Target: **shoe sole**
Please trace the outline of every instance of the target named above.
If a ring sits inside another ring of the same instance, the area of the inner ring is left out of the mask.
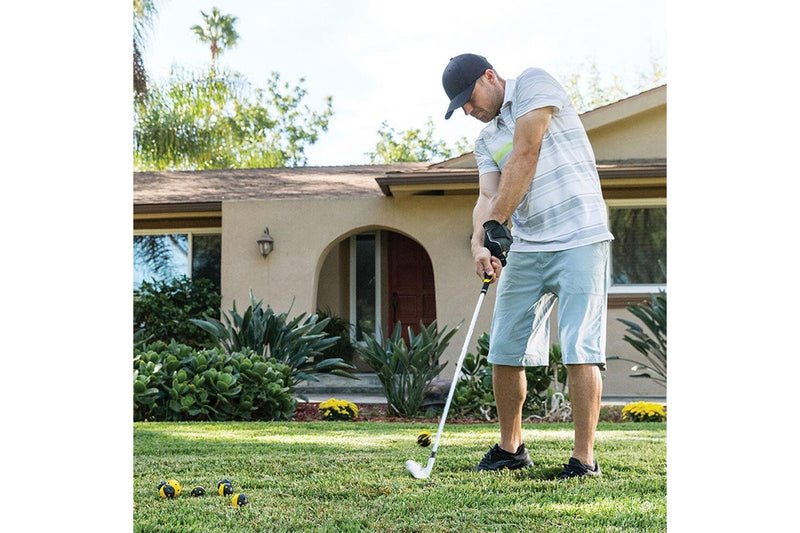
[[[476,467],[475,471],[496,471],[505,469],[512,470],[516,470],[520,469],[534,466],[534,462],[530,461],[528,463],[520,464],[507,464],[511,461],[500,461],[489,467]]]

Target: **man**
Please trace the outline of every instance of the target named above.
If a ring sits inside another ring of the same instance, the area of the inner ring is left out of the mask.
[[[490,339],[489,361],[493,366],[493,385],[500,428],[500,440],[481,460],[476,470],[517,469],[533,465],[522,438],[522,410],[527,388],[524,367],[548,365],[549,348],[549,314],[558,301],[558,327],[563,359],[568,371],[568,386],[574,426],[574,449],[559,478],[600,475],[601,471],[594,457],[594,437],[599,416],[602,385],[600,370],[605,368],[605,344],[608,252],[611,239],[594,156],[581,121],[560,84],[542,69],[529,68],[514,79],[503,80],[484,57],[465,53],[450,60],[441,78],[450,103],[445,116],[447,120],[457,108],[487,124],[474,144],[481,190],[473,212],[472,250],[478,276],[488,275],[498,282]],[[511,233],[505,225],[511,219]]]

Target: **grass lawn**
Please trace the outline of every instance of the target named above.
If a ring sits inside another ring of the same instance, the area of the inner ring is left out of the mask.
[[[545,531],[549,533],[580,531],[665,531],[667,522],[666,497],[666,423],[600,423],[596,438],[596,456],[605,474],[601,479],[554,480],[571,453],[572,424],[524,424],[524,437],[535,466],[521,471],[478,474],[472,470],[500,433],[497,424],[453,424],[446,426],[431,477],[425,481],[412,478],[403,465],[408,458],[425,464],[431,449],[416,446],[416,436],[423,428],[435,433],[435,424],[380,422],[298,422],[156,423],[134,423],[134,532],[291,532],[409,531],[443,532]],[[215,491],[218,479],[231,479],[235,492],[245,492],[251,505],[237,508]],[[172,478],[184,485],[180,497],[162,500],[157,491],[158,482]],[[193,498],[188,493],[195,484],[205,486],[207,495]]]

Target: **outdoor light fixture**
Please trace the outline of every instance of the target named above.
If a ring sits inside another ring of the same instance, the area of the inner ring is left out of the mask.
[[[269,233],[269,229],[266,227],[263,234],[257,241],[258,246],[261,254],[265,259],[274,248],[274,241],[273,237]]]

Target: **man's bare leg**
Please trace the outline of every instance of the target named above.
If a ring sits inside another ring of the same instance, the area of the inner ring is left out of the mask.
[[[493,369],[493,387],[501,434],[499,444],[501,449],[513,454],[523,442],[522,433],[522,410],[527,390],[527,384],[524,367],[500,365],[494,364]]]
[[[574,426],[575,438],[573,456],[584,464],[590,466],[594,465],[594,457],[593,453],[595,432],[599,418],[602,389],[602,381],[599,368],[594,364],[583,364],[581,365],[567,365],[568,375],[569,398],[571,407]]]

